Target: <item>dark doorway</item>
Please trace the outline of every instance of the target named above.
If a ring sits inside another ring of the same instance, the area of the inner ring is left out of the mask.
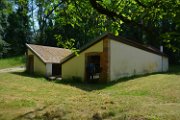
[[[100,55],[98,54],[94,54],[96,55],[88,55],[86,58],[86,76],[87,82],[94,83],[98,82],[100,79],[101,68],[100,65]]]
[[[28,58],[27,63],[28,61],[27,66],[27,70],[29,73],[33,73],[34,71],[34,56],[32,55],[28,55]]]
[[[61,76],[61,64],[52,64],[52,75],[55,76]]]

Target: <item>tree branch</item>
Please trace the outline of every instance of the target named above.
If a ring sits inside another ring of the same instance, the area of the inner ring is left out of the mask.
[[[149,7],[143,4],[143,3],[138,0],[134,0],[138,5],[144,7],[142,8],[146,8]]]
[[[53,7],[53,9],[49,11],[47,15],[42,19],[42,25],[40,27],[40,39],[43,39],[43,35],[44,29],[46,23],[46,19],[48,19],[53,12],[55,10],[64,2],[66,1],[64,0],[61,1]]]
[[[95,9],[100,13],[106,15],[111,18],[114,19],[115,17],[121,19],[124,23],[133,25],[137,25],[142,27],[141,24],[139,24],[136,22],[127,18],[124,16],[120,14],[117,14],[116,12],[109,10],[108,9],[103,7],[103,6],[96,2],[98,1],[95,0],[90,0],[90,2],[93,8]]]
[[[148,33],[150,35],[151,35],[155,34],[153,30],[150,26],[146,26],[142,23],[136,22],[138,21],[131,20],[121,14],[115,13],[117,12],[112,11],[107,8],[106,8],[101,5],[95,0],[89,0],[91,4],[91,6],[101,14],[107,15],[108,17],[113,18],[111,19],[117,18],[121,20],[126,24],[130,26],[136,26],[140,28],[144,31]]]
[[[134,0],[138,5],[144,8],[151,8],[157,6],[159,4],[160,0],[155,0],[155,2],[149,5],[147,5],[143,4],[140,0]]]
[[[55,10],[65,1],[62,1],[60,2],[56,5],[54,6],[52,10],[48,12],[48,13],[45,17],[45,19],[49,18],[49,17],[53,12]]]

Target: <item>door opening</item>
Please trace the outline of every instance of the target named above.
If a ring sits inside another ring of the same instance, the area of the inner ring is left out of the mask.
[[[28,59],[27,70],[29,73],[33,73],[34,71],[34,56],[32,55],[28,55]]]
[[[87,55],[86,66],[86,78],[87,82],[94,83],[98,82],[100,79],[101,68],[100,65],[100,55],[89,55],[88,57]]]
[[[61,76],[61,64],[52,64],[52,75],[55,76]]]

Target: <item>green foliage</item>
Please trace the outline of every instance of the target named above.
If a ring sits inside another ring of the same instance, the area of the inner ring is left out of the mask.
[[[18,6],[18,8],[11,14],[10,15],[8,21],[10,25],[9,26],[7,30],[7,36],[6,38],[8,43],[10,43],[12,48],[11,53],[15,55],[24,54],[24,53],[26,49],[25,43],[29,42],[30,30],[29,24],[28,9],[28,1],[20,0],[18,0],[16,4],[14,4]],[[13,20],[14,19],[16,20]]]
[[[0,40],[0,58],[1,58],[9,52],[10,48],[8,43],[1,39]]]
[[[8,1],[10,0],[2,0],[4,1],[0,1],[0,48],[1,56],[5,57],[12,56],[22,54],[25,52],[25,43],[28,42],[29,38],[30,28],[29,30],[29,26],[28,7],[28,1],[22,0]]]
[[[151,45],[159,48],[160,45],[164,45],[166,47],[165,50],[168,54],[172,54],[177,55],[172,52],[179,52],[179,48],[180,48],[178,40],[179,38],[179,28],[180,24],[179,20],[180,16],[180,4],[179,0],[168,0],[164,1],[160,0],[159,1],[151,0],[132,0],[124,1],[114,0],[109,2],[109,0],[104,0],[100,1],[94,0],[90,0],[92,5],[100,14],[104,14],[111,18],[112,18],[117,22],[120,20],[124,21],[123,22],[120,27],[122,28],[120,30],[114,29],[114,33],[117,34],[119,31],[119,34],[132,39],[136,39],[136,41],[142,43]]]
[[[8,26],[8,22],[7,19],[8,21],[8,16],[11,12],[11,4],[6,1],[0,1],[0,58],[6,55],[10,49],[9,46],[9,44],[5,41],[4,37],[5,36],[3,35],[7,33],[5,31]]]
[[[64,41],[66,42],[62,41],[62,36],[60,35],[55,35],[56,39],[58,42],[57,41],[57,46],[61,47],[62,45],[63,48],[70,49],[74,54],[78,56],[78,54],[79,50],[76,48],[75,47],[75,40],[72,38],[69,40]]]
[[[122,24],[122,22],[114,22],[110,19],[103,15],[98,14],[90,5],[89,1],[74,1],[68,2],[70,1],[63,2],[55,9],[54,9],[57,5],[59,2],[56,3],[51,5],[51,7],[42,8],[47,5],[48,6],[49,2],[47,1],[42,4],[42,6],[38,6],[39,8],[39,12],[41,12],[37,15],[40,16],[42,11],[46,10],[46,14],[50,16],[46,17],[42,15],[39,19],[40,33],[43,36],[38,37],[39,41],[43,41],[41,44],[56,46],[56,45],[48,41],[54,41],[55,44],[57,40],[54,40],[54,35],[59,34],[63,35],[62,36],[63,41],[68,41],[71,39],[75,39],[74,43],[76,47],[79,43],[81,47],[82,46],[87,43],[96,36],[98,36],[103,33],[107,31],[114,33],[118,36],[118,30],[120,30],[121,29],[120,24]],[[49,21],[53,21],[53,24],[49,25]],[[50,15],[50,12],[53,8],[53,11]],[[45,25],[42,24],[43,21]],[[40,28],[44,28],[44,30],[42,29]]]
[[[12,1],[4,0],[0,2],[0,38],[5,42],[10,45],[11,49],[5,52],[4,56],[8,56],[20,54],[24,53],[26,48],[24,43],[34,43],[51,46],[58,46],[67,48],[72,49],[76,54],[76,49],[86,44],[95,37],[100,35],[105,32],[110,32],[118,36],[118,35],[123,36],[143,44],[151,45],[159,48],[160,45],[165,45],[165,52],[176,57],[178,53],[180,48],[178,38],[179,40],[180,12],[180,4],[179,0],[167,0],[165,1],[159,0],[100,0],[102,1],[96,0],[51,0],[16,0]],[[96,2],[104,9],[98,10],[91,5],[92,1]],[[61,40],[56,40],[55,35],[61,35]]]
[[[173,52],[180,52],[180,40],[179,42],[180,38],[180,33],[176,32],[168,32],[164,34],[163,33],[162,38],[165,40],[163,41],[167,48],[171,49]]]

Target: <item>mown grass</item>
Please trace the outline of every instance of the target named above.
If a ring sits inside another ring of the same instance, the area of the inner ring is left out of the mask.
[[[155,74],[143,76],[135,77],[114,83],[102,84],[69,83],[61,83],[51,82],[41,77],[36,76],[36,77],[29,76],[25,73],[21,72],[13,73],[6,73],[0,74],[0,119],[14,119],[18,120],[25,119],[44,119],[48,120],[52,119],[77,120],[81,119],[84,120],[90,119],[95,120],[107,119],[118,120],[179,120],[180,116],[180,67],[175,66],[176,71],[171,70],[171,72],[164,74]]]
[[[22,66],[25,64],[25,57],[23,56],[18,56],[14,57],[6,58],[2,59],[4,58],[0,59],[0,69],[9,68],[11,67]]]

